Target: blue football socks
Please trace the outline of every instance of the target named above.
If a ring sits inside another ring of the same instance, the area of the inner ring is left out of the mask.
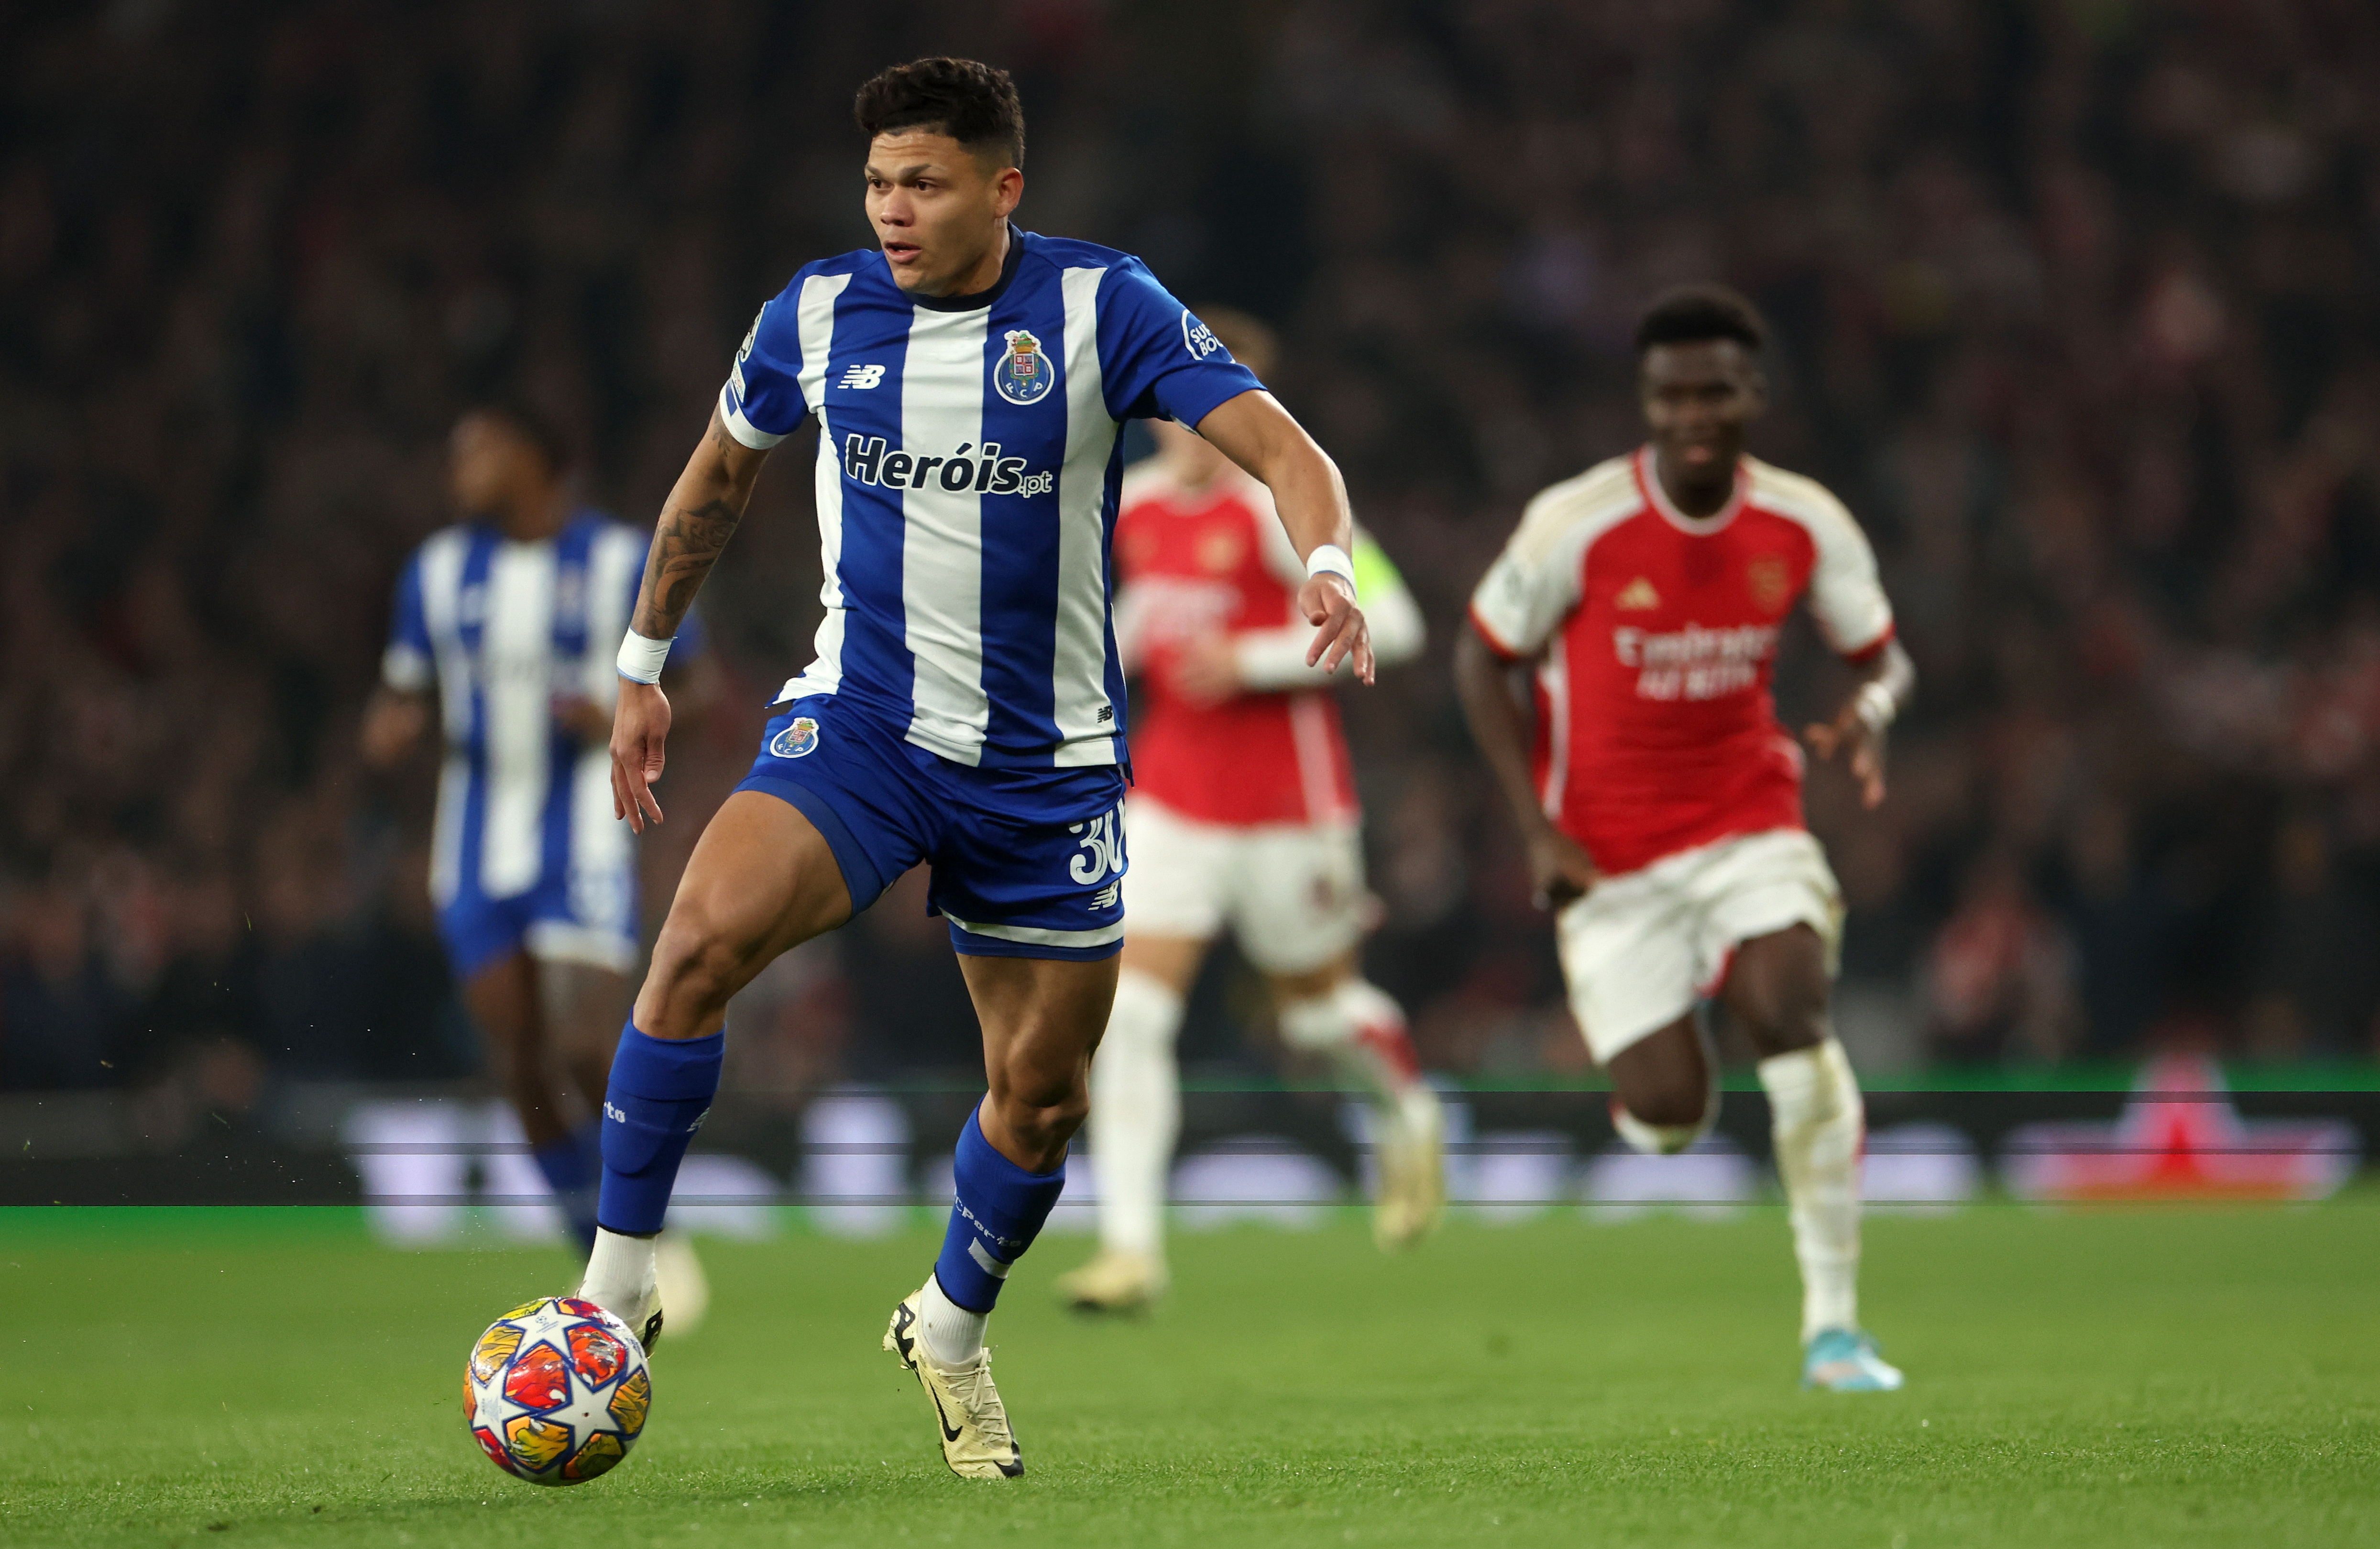
[[[724,1033],[686,1040],[660,1040],[641,1033],[631,1022],[623,1029],[603,1107],[601,1146],[603,1165],[597,1217],[604,1229],[624,1235],[649,1236],[660,1230],[680,1163],[716,1095],[723,1059]]]
[[[959,1140],[954,1159],[955,1200],[934,1275],[943,1292],[955,1305],[980,1313],[991,1311],[1011,1265],[1028,1248],[1064,1190],[1063,1168],[1042,1174],[1031,1173],[999,1153],[983,1135],[978,1114],[971,1114]]]
[[[583,1249],[591,1249],[596,1228],[596,1195],[601,1164],[598,1131],[591,1124],[583,1131],[568,1134],[532,1150],[531,1156],[564,1214],[570,1232]]]

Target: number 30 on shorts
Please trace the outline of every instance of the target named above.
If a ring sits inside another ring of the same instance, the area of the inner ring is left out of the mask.
[[[1092,885],[1110,876],[1120,876],[1127,869],[1121,806],[1085,824],[1071,825],[1068,831],[1078,836],[1078,853],[1070,859],[1069,874],[1077,884]]]

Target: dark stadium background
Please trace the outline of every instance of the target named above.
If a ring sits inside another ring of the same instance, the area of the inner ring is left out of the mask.
[[[1759,454],[1825,479],[1866,524],[1922,677],[1883,813],[1863,818],[1837,773],[1814,776],[1809,806],[1852,904],[1840,1022],[1868,1083],[1882,1090],[2119,1089],[2147,1053],[2214,1053],[2248,1086],[2370,1090],[2380,976],[2380,15],[2362,4],[1921,3],[1099,4],[1087,0],[829,7],[742,0],[379,6],[111,2],[0,9],[0,1077],[15,1199],[119,1163],[152,1193],[226,1150],[259,1159],[241,1198],[339,1176],[288,1138],[353,1094],[471,1090],[476,1059],[431,932],[424,889],[431,766],[370,778],[354,751],[400,557],[443,522],[443,434],[476,396],[525,393],[570,429],[589,501],[645,523],[695,438],[749,316],[804,260],[864,244],[850,90],[883,64],[930,51],[977,54],[1016,72],[1030,117],[1025,224],[1136,250],[1186,299],[1246,308],[1285,333],[1280,394],[1318,433],[1430,613],[1430,654],[1348,701],[1384,914],[1371,972],[1409,1004],[1427,1062],[1489,1091],[1576,1083],[1585,1064],[1511,832],[1467,747],[1444,661],[1467,592],[1533,490],[1634,442],[1628,329],[1658,286],[1714,275],[1748,290],[1779,329]],[[851,929],[773,970],[734,1022],[735,1132],[778,1160],[805,1095],[838,1082],[962,1088],[976,1034],[916,877]],[[668,825],[645,852],[654,918],[703,817],[748,760],[766,696],[805,659],[818,579],[803,439],[779,457],[705,603],[732,687],[673,748]],[[1228,957],[1204,983],[1185,1051],[1208,1086],[1263,1088],[1279,1068]],[[1805,631],[1780,685],[1789,718],[1830,707],[1838,680]]]

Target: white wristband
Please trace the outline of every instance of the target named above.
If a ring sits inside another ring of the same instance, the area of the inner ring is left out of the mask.
[[[625,636],[615,661],[620,677],[629,681],[648,684],[657,684],[673,643],[672,639],[650,639],[630,628]]]
[[[1346,582],[1351,594],[1354,592],[1356,585],[1354,570],[1349,554],[1337,545],[1326,543],[1318,546],[1309,554],[1305,562],[1305,570],[1309,578],[1327,573],[1338,575]]]
[[[1898,713],[1899,706],[1891,690],[1880,682],[1870,682],[1862,687],[1855,698],[1856,712],[1872,734],[1880,734],[1891,725]]]

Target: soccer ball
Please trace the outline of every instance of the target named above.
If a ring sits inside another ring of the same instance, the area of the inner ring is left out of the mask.
[[[650,1384],[644,1350],[623,1322],[589,1301],[569,1298],[544,1298],[508,1312],[478,1338],[466,1366],[466,1425],[494,1464],[520,1479],[545,1485],[574,1484],[594,1479],[618,1464],[641,1434],[650,1404]]]

